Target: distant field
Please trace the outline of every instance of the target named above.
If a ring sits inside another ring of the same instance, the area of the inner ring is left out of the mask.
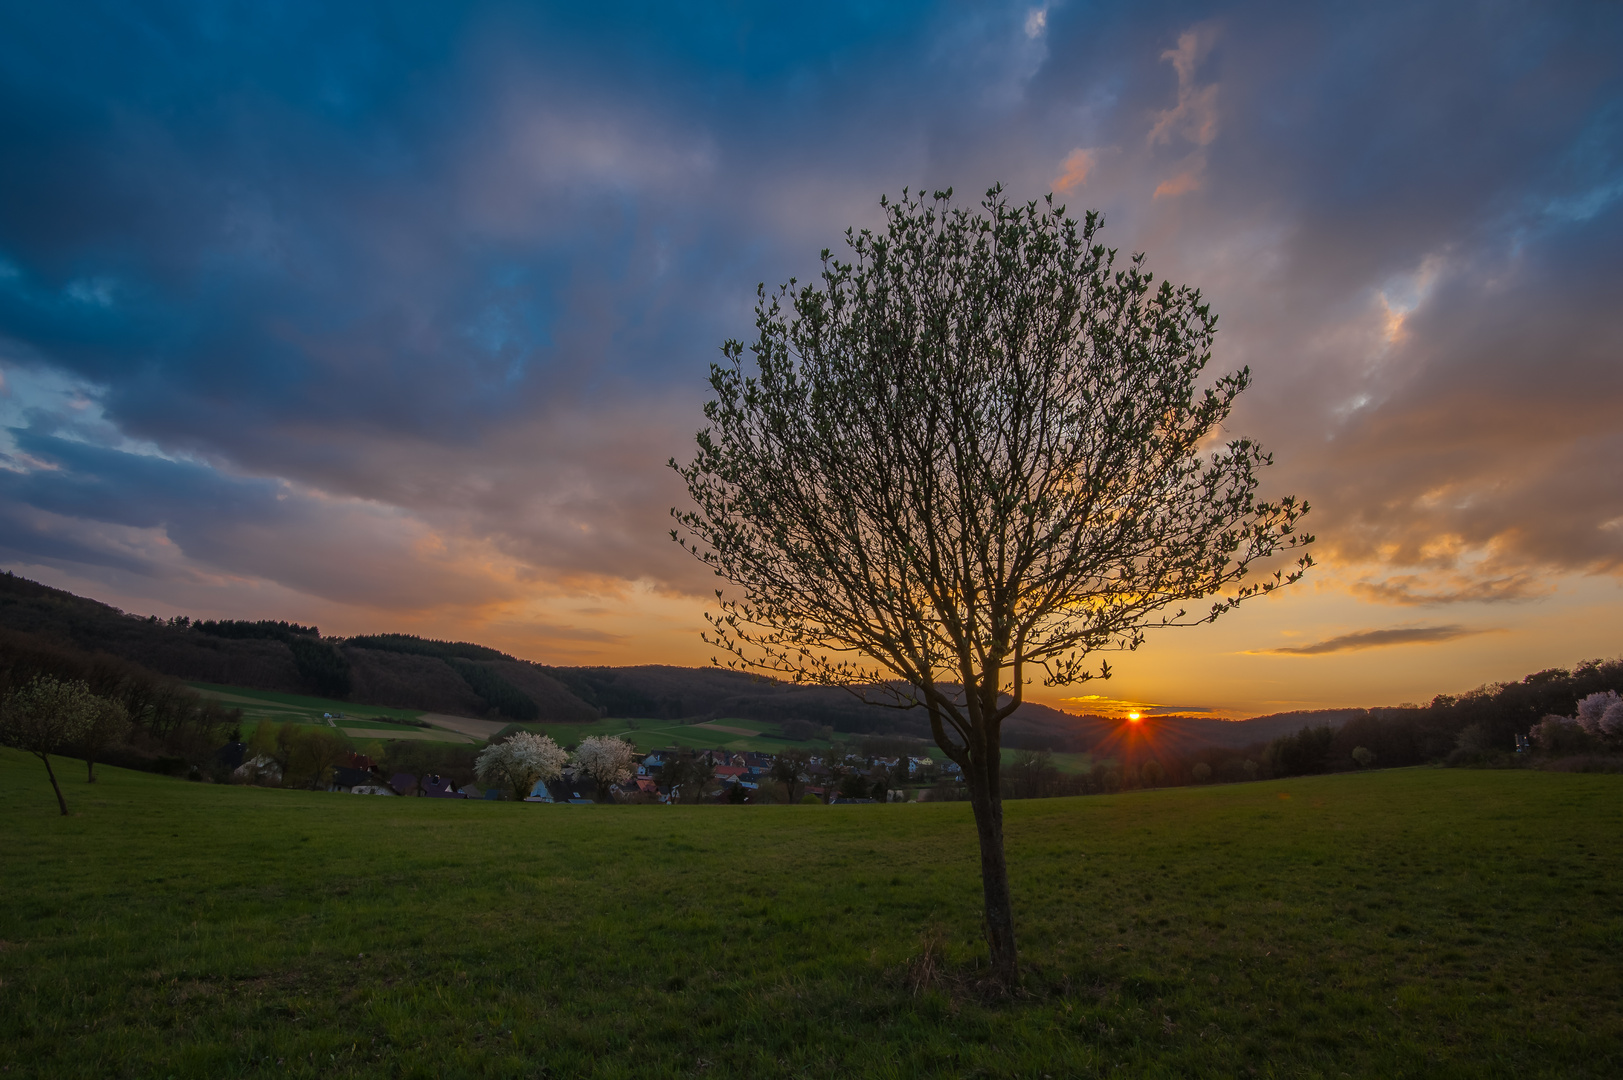
[[[441,717],[431,713],[214,684],[190,683],[199,693],[241,710],[248,725],[265,718],[278,723],[318,724],[333,727],[357,742],[394,739],[479,743],[504,727],[502,723],[470,718]],[[790,741],[783,736],[780,724],[752,720],[722,719],[701,723],[627,719],[607,719],[587,724],[523,724],[522,728],[551,736],[561,745],[572,746],[590,735],[615,735],[631,741],[644,753],[674,745],[686,748],[777,753],[791,747],[815,752],[829,748],[829,740]],[[1063,772],[1084,772],[1092,766],[1092,758],[1086,754],[1054,754],[1054,765]],[[932,745],[921,752],[941,762],[946,756]],[[426,728],[391,721],[420,719],[433,726]],[[1018,752],[1004,749],[1004,764],[1012,763]],[[343,719],[324,720],[322,713],[344,714]],[[841,735],[840,740],[855,740],[857,736]]]
[[[105,768],[101,784],[67,783],[73,818],[60,818],[37,760],[0,750],[0,1070],[6,1077],[861,1077],[1618,1077],[1623,1062],[1623,776],[1415,769],[1007,805],[1011,871],[1027,981],[1019,998],[981,996],[977,859],[967,805],[584,807],[383,798],[204,785]],[[929,939],[940,940],[947,972],[915,992],[907,975]]]
[[[606,719],[588,724],[524,724],[526,729],[549,735],[561,745],[572,745],[589,736],[618,736],[634,743],[640,751],[646,752],[675,745],[689,748],[776,753],[790,747],[816,750],[831,745],[825,740],[791,741],[784,739],[779,724],[751,720],[721,719],[712,722],[685,724],[671,721]]]
[[[328,724],[322,717],[323,713],[344,714],[343,724],[350,726],[359,721],[370,727],[379,721],[418,719],[421,711],[358,704],[331,699],[199,682],[187,684],[204,696],[243,710],[244,719],[270,719],[280,723],[301,723]]]

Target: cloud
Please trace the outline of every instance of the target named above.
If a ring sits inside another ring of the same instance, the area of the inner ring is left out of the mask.
[[[1069,194],[1085,183],[1095,164],[1096,151],[1078,148],[1070,152],[1062,163],[1062,173],[1051,182],[1051,188],[1056,191]]]
[[[1251,651],[1248,655],[1295,655],[1308,656],[1412,644],[1434,644],[1495,631],[1469,628],[1457,625],[1434,626],[1361,631],[1342,635],[1306,646]]]
[[[503,611],[515,624],[627,636],[566,606],[587,593],[625,604],[703,593],[710,580],[665,537],[666,513],[684,494],[662,462],[692,446],[708,364],[723,339],[750,334],[755,283],[808,279],[848,226],[873,227],[880,192],[954,186],[962,200],[1000,178],[1017,198],[1076,193],[1106,214],[1110,246],[1147,251],[1158,276],[1201,286],[1222,320],[1213,367],[1251,366],[1255,380],[1229,425],[1277,453],[1267,487],[1308,497],[1321,559],[1341,566],[1357,600],[1404,606],[1540,599],[1560,572],[1623,574],[1623,326],[1609,316],[1623,277],[1623,104],[1615,80],[1623,13],[1522,7],[1472,12],[1393,3],[1319,8],[1231,4],[1219,25],[1141,6],[816,5],[701,17],[654,7],[630,22],[610,12],[476,4],[391,14],[294,2],[278,12],[119,14],[97,35],[45,4],[21,11],[0,49],[0,416],[0,539],[8,560],[180,597],[332,595],[368,612]]]
[[[1172,63],[1178,78],[1177,102],[1173,107],[1159,113],[1148,137],[1150,144],[1170,142],[1175,135],[1203,147],[1214,141],[1217,135],[1218,119],[1216,98],[1219,86],[1214,82],[1202,86],[1197,83],[1197,68],[1210,52],[1216,38],[1216,29],[1209,24],[1190,29],[1179,36],[1177,46],[1162,53],[1161,58]]]
[[[1357,580],[1348,587],[1353,595],[1380,603],[1409,606],[1466,603],[1498,603],[1527,601],[1550,595],[1555,588],[1552,583],[1529,571],[1524,570],[1499,576],[1484,576],[1455,572],[1392,575],[1379,580]]]
[[[1153,198],[1157,199],[1174,197],[1198,190],[1202,184],[1196,173],[1185,171],[1158,184],[1153,193]]]
[[[1102,695],[1084,695],[1060,698],[1061,703],[1082,708],[1091,714],[1109,716],[1125,716],[1129,713],[1152,716],[1199,715],[1219,711],[1211,707],[1187,705],[1169,705],[1126,699],[1119,699]]]

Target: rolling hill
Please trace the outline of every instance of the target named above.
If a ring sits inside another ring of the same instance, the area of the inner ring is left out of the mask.
[[[128,614],[112,606],[7,573],[0,575],[0,628],[85,652],[107,654],[181,680],[328,697],[366,705],[545,723],[587,723],[607,716],[696,721],[731,717],[795,725],[809,734],[824,727],[840,733],[930,738],[924,714],[866,703],[841,687],[801,686],[730,670],[650,665],[620,667],[552,667],[516,658],[486,646],[396,634],[377,634],[343,638],[323,637],[317,627],[283,622],[162,620]],[[1184,750],[1205,746],[1242,747],[1297,730],[1306,723],[1337,725],[1363,713],[1362,709],[1282,714],[1240,721],[1165,716],[1152,721],[1160,736]],[[1112,739],[1121,722],[1099,716],[1076,716],[1036,703],[1024,703],[1004,725],[1004,743],[1011,748],[1087,752]]]

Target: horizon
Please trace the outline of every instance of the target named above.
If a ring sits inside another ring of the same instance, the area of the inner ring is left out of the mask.
[[[1422,701],[1623,650],[1623,332],[1609,316],[1623,279],[1623,10],[1564,4],[1459,12],[1391,3],[1327,12],[1251,3],[1172,10],[1027,3],[971,10],[928,4],[704,15],[652,6],[627,12],[480,4],[407,13],[296,4],[277,13],[200,5],[82,17],[40,6],[0,18],[0,569],[146,616],[300,621],[341,636],[388,632],[473,642],[553,666],[709,666],[701,616],[714,579],[669,541],[667,512],[687,500],[665,460],[690,455],[712,358],[752,327],[755,287],[814,276],[820,250],[879,220],[879,196],[952,186],[966,208],[989,186],[1105,213],[1104,242],[1205,293],[1221,319],[1210,375],[1250,366],[1254,380],[1227,427],[1275,454],[1262,493],[1306,498],[1317,565],[1301,584],[1108,659],[1110,682],[1027,690],[1028,699],[1064,712],[1224,719]]]

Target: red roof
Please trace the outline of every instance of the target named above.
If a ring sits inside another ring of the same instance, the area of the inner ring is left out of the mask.
[[[714,775],[718,777],[739,777],[744,775],[748,770],[741,766],[718,766],[714,768]]]

